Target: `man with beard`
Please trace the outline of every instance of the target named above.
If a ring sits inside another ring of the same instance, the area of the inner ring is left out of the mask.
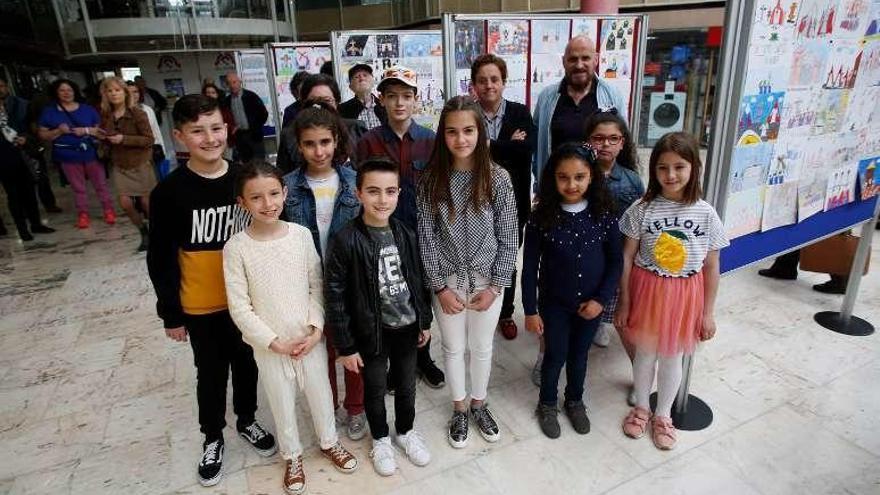
[[[598,111],[613,108],[624,118],[626,111],[626,102],[615,88],[596,75],[597,55],[593,41],[583,36],[578,36],[568,41],[562,60],[566,76],[557,84],[553,84],[543,89],[538,97],[534,118],[538,131],[534,167],[536,181],[540,180],[542,169],[553,149],[566,142],[572,141],[581,142],[585,141],[584,126],[586,119]]]

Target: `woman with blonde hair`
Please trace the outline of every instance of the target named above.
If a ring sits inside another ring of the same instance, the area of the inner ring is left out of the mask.
[[[140,231],[141,241],[137,251],[146,251],[148,242],[147,228],[143,219],[149,215],[149,195],[156,183],[155,176],[152,165],[152,146],[154,142],[154,136],[146,113],[137,106],[128,93],[124,80],[118,77],[110,77],[103,80],[100,86],[101,98],[101,138],[105,143],[109,152],[109,164],[112,165],[111,176],[119,198],[120,205],[132,222]]]

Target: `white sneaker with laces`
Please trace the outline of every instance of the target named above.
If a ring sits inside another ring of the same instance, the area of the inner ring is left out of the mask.
[[[385,436],[377,440],[373,440],[373,447],[370,453],[375,471],[382,476],[390,476],[394,474],[397,468],[395,457],[394,448],[389,437]]]
[[[431,456],[424,439],[420,433],[413,429],[404,435],[396,435],[396,444],[404,451],[411,462],[417,466],[426,466],[431,460]]]

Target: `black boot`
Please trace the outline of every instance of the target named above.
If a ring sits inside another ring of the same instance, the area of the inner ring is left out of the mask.
[[[786,280],[793,280],[797,279],[798,273],[797,269],[799,261],[799,251],[794,251],[778,257],[770,268],[759,270],[758,274],[765,277]]]
[[[141,237],[141,242],[137,249],[138,252],[142,252],[147,250],[149,242],[148,239],[148,229],[146,225],[142,225],[139,229]]]

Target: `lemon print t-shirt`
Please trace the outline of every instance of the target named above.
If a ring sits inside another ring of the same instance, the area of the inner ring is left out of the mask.
[[[700,200],[691,205],[671,201],[660,196],[649,203],[638,201],[628,208],[619,221],[621,232],[628,237],[640,240],[640,246],[635,258],[635,264],[660,276],[673,277],[688,277],[699,272],[709,251],[719,250],[729,245],[723,225],[714,209],[707,202]]]

